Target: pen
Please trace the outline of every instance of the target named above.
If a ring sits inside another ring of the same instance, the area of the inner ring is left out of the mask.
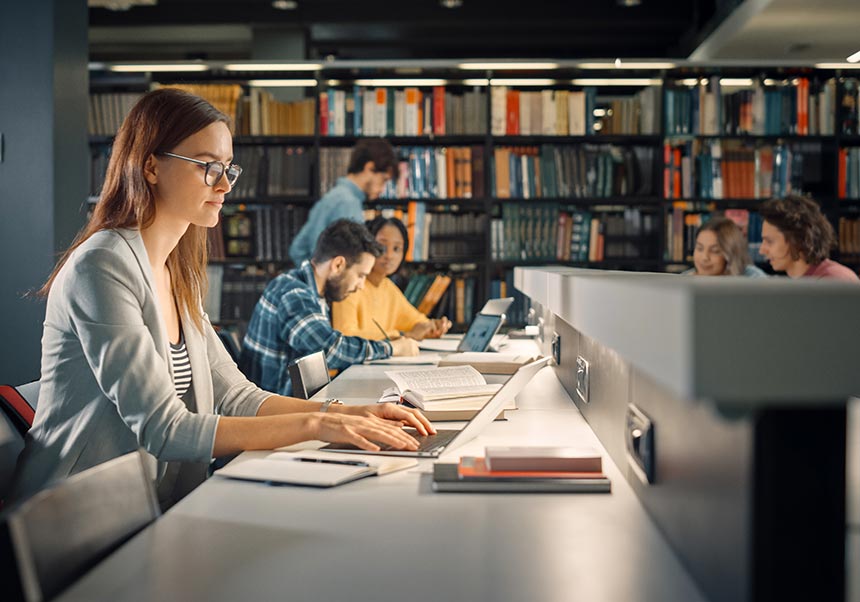
[[[294,459],[295,461],[316,463],[333,464],[368,467],[370,466],[368,462],[353,460],[336,460],[332,459],[310,458],[299,457]]]
[[[382,327],[375,319],[371,318],[373,322],[379,329],[382,333],[384,337],[385,340],[390,342],[391,339],[389,337],[386,332]]]

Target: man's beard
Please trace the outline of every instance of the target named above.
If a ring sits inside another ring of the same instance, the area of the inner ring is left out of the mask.
[[[344,281],[345,275],[342,274],[338,276],[332,276],[326,280],[324,288],[324,297],[328,303],[343,301],[352,291],[347,291]]]

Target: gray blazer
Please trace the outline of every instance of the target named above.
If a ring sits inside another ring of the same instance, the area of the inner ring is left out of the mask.
[[[186,316],[181,320],[192,371],[192,385],[198,413],[190,412],[175,392],[167,334],[159,308],[151,268],[138,230],[107,230],[96,233],[74,251],[55,279],[48,297],[42,342],[41,390],[34,423],[18,462],[11,498],[20,498],[33,493],[47,484],[142,447],[149,455],[152,474],[160,479],[167,461],[210,461],[219,414],[254,416],[269,394],[255,386],[237,368],[206,317],[202,334]]]

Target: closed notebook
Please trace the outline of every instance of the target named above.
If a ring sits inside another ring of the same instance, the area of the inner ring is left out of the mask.
[[[574,479],[554,478],[531,478],[527,479],[495,478],[491,479],[481,478],[464,478],[459,475],[458,464],[450,463],[434,463],[432,490],[438,492],[487,493],[605,493],[611,492],[611,482],[604,476],[597,478],[578,478]]]
[[[553,471],[543,470],[492,470],[487,466],[486,459],[481,457],[462,456],[458,468],[458,473],[461,479],[506,479],[517,480],[540,479],[599,479],[606,478],[602,471],[563,471],[557,470]]]
[[[438,367],[465,365],[471,366],[483,374],[513,374],[522,366],[539,358],[539,355],[517,354],[506,354],[495,352],[463,352],[450,354],[439,361]]]
[[[521,470],[526,471],[562,471],[585,472],[600,472],[602,468],[602,459],[599,452],[591,448],[577,448],[558,446],[487,446],[485,452],[487,468],[494,471],[500,470],[509,471]]]
[[[304,451],[300,452],[274,452],[263,458],[237,459],[215,473],[221,477],[281,484],[288,484],[318,487],[331,487],[369,476],[381,475],[415,466],[417,461],[410,458],[401,458],[357,455],[345,460],[342,455],[316,451]]]

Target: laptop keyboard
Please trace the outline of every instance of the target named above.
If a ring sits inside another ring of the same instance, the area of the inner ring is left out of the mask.
[[[407,428],[405,431],[417,440],[419,444],[418,451],[427,452],[431,452],[449,443],[460,431],[452,430],[445,430],[437,431],[436,435],[421,436],[415,429]],[[388,451],[395,451],[396,448],[386,445],[381,445],[381,450]]]

